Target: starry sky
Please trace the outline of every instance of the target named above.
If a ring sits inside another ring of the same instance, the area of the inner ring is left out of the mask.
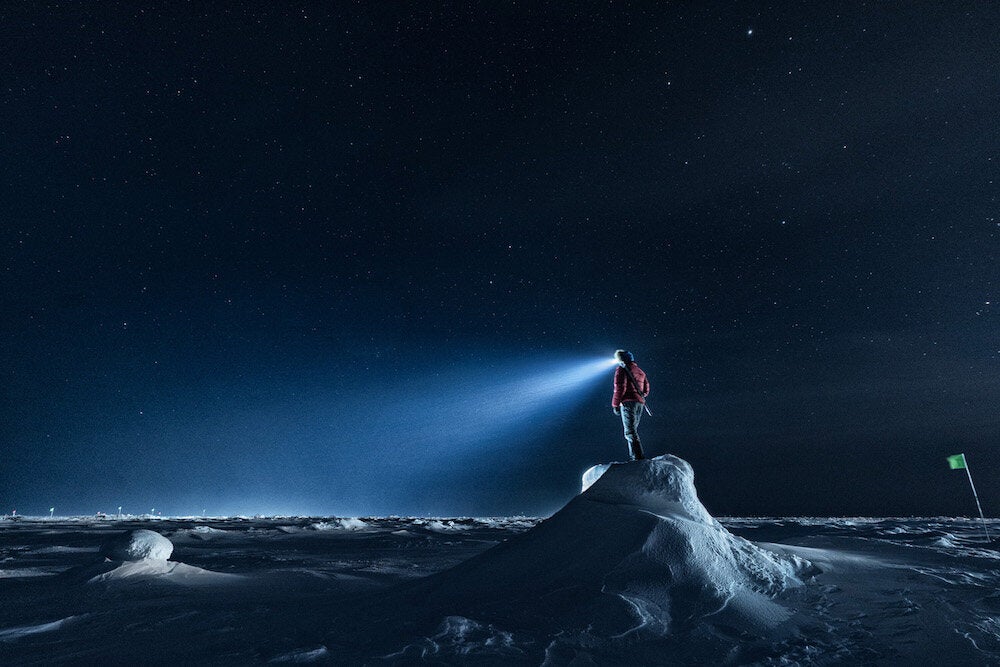
[[[693,463],[701,500],[716,515],[966,515],[976,512],[964,474],[948,470],[944,456],[965,451],[987,513],[1000,515],[1000,367],[998,242],[1000,238],[999,6],[984,2],[872,3],[245,3],[227,10],[194,3],[12,3],[0,6],[0,371],[0,510],[24,513],[158,510],[167,513],[545,514],[576,493],[583,469],[627,455],[618,420],[610,410],[611,371],[556,394],[531,395],[532,387],[622,347],[632,350],[652,382],[651,409],[639,428],[648,454],[674,453]]]

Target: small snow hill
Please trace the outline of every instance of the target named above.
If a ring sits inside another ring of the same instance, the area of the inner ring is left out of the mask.
[[[161,583],[186,586],[209,585],[238,581],[239,576],[215,572],[169,560],[173,552],[173,543],[161,534],[147,529],[134,529],[112,535],[100,548],[101,560],[90,564],[71,568],[60,575],[64,580],[116,586],[137,583]]]
[[[817,571],[807,561],[765,550],[730,533],[710,516],[698,499],[689,463],[670,455],[635,462],[595,467],[584,479],[592,484],[554,515],[533,528],[457,566],[393,592],[381,604],[401,605],[414,611],[407,629],[427,632],[401,646],[394,658],[447,659],[448,654],[470,658],[538,659],[557,664],[575,659],[624,658],[623,645],[655,650],[656,662],[661,663],[672,653],[680,660],[732,660],[755,637],[772,642],[791,629],[791,614],[775,598]],[[643,650],[630,656],[642,661],[652,657]],[[662,643],[679,644],[675,653]]]

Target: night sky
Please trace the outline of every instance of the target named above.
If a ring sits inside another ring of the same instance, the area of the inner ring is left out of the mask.
[[[674,453],[693,463],[701,499],[715,515],[967,515],[976,512],[964,473],[947,469],[945,455],[966,452],[987,514],[1000,515],[1000,269],[1000,49],[1000,6],[989,3],[550,3],[248,3],[228,11],[191,3],[9,3],[0,6],[0,370],[0,511],[30,514],[160,510],[165,514],[263,513],[476,515],[553,512],[578,490],[580,474],[592,464],[627,456],[620,423],[610,409],[611,370],[568,391],[536,398],[527,385],[627,347],[650,376],[652,413],[639,427],[648,454]]]

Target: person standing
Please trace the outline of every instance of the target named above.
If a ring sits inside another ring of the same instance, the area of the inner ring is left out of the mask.
[[[631,352],[619,349],[614,353],[619,365],[615,371],[613,384],[612,407],[615,414],[620,416],[623,424],[624,436],[628,446],[631,461],[640,460],[645,458],[637,431],[641,415],[645,406],[645,397],[649,394],[650,386],[646,374],[635,362]]]

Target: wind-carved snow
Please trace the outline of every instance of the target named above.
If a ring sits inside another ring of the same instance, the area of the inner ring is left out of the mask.
[[[610,638],[615,639],[621,639],[645,629],[657,634],[666,635],[669,631],[669,625],[666,612],[648,600],[619,593],[619,597],[630,605],[637,621],[637,625]]]
[[[470,526],[452,521],[433,520],[428,522],[426,526],[428,530],[440,533],[448,533],[468,530]]]
[[[171,541],[159,533],[145,529],[134,529],[116,536],[107,541],[102,547],[102,551],[107,558],[117,561],[137,561],[147,559],[165,561],[169,559],[173,549],[173,545]]]
[[[238,580],[238,576],[216,572],[170,560],[173,550],[173,542],[157,532],[145,529],[134,529],[116,535],[105,541],[100,550],[104,557],[100,562],[71,569],[64,574],[67,578],[94,584],[116,585],[124,583],[148,582],[153,581],[186,586],[224,583]]]
[[[84,616],[71,616],[65,618],[50,622],[28,626],[23,626],[4,629],[0,629],[0,642],[11,642],[28,636],[51,632],[59,630],[83,617]]]
[[[326,661],[330,660],[330,651],[324,646],[319,647],[318,649],[295,651],[277,656],[269,661],[271,663],[292,663],[299,664]]]
[[[159,581],[174,585],[193,586],[223,583],[236,580],[239,576],[216,572],[174,561],[151,559],[125,562],[120,564],[107,563],[93,567],[90,571],[92,575],[86,580],[91,584]]]
[[[442,621],[436,634],[409,645],[394,653],[384,656],[383,659],[392,661],[417,659],[426,660],[442,659],[458,656],[468,659],[487,656],[495,658],[499,656],[515,657],[523,655],[523,651],[517,647],[512,634],[498,629],[491,625],[484,625],[474,620],[460,616],[449,616]]]
[[[789,588],[801,585],[801,577],[814,573],[807,562],[775,554],[733,535],[713,519],[697,498],[691,466],[677,457],[665,456],[650,460],[609,466],[568,508],[578,504],[576,512],[584,519],[594,503],[615,507],[621,519],[645,515],[656,519],[651,525],[636,525],[635,538],[645,537],[641,548],[627,555],[605,575],[603,592],[614,592],[626,598],[643,627],[689,625],[712,616],[725,616],[730,624],[760,632],[778,625],[792,615],[771,598]],[[607,524],[604,539],[632,537]]]
[[[733,535],[711,516],[698,500],[690,464],[672,455],[630,463],[595,466],[584,475],[584,491],[557,513],[534,528],[458,566],[412,585],[403,599],[428,613],[439,610],[453,617],[459,614],[494,632],[514,635],[578,626],[586,644],[609,645],[626,641],[675,638],[706,624],[758,636],[773,636],[793,614],[773,599],[817,571],[801,558],[775,554]],[[409,651],[418,646],[435,654],[449,650],[430,635],[409,645]]]
[[[209,540],[221,537],[225,537],[229,531],[222,530],[206,526],[197,526],[193,528],[185,531],[180,534],[174,536],[174,538],[188,536],[200,540]]]
[[[586,491],[610,468],[611,464],[597,464],[588,469],[582,476],[582,484],[581,493]]]
[[[330,521],[323,521],[310,524],[310,528],[318,531],[335,530],[358,531],[364,530],[369,528],[369,524],[362,520],[357,518],[341,518]]]

